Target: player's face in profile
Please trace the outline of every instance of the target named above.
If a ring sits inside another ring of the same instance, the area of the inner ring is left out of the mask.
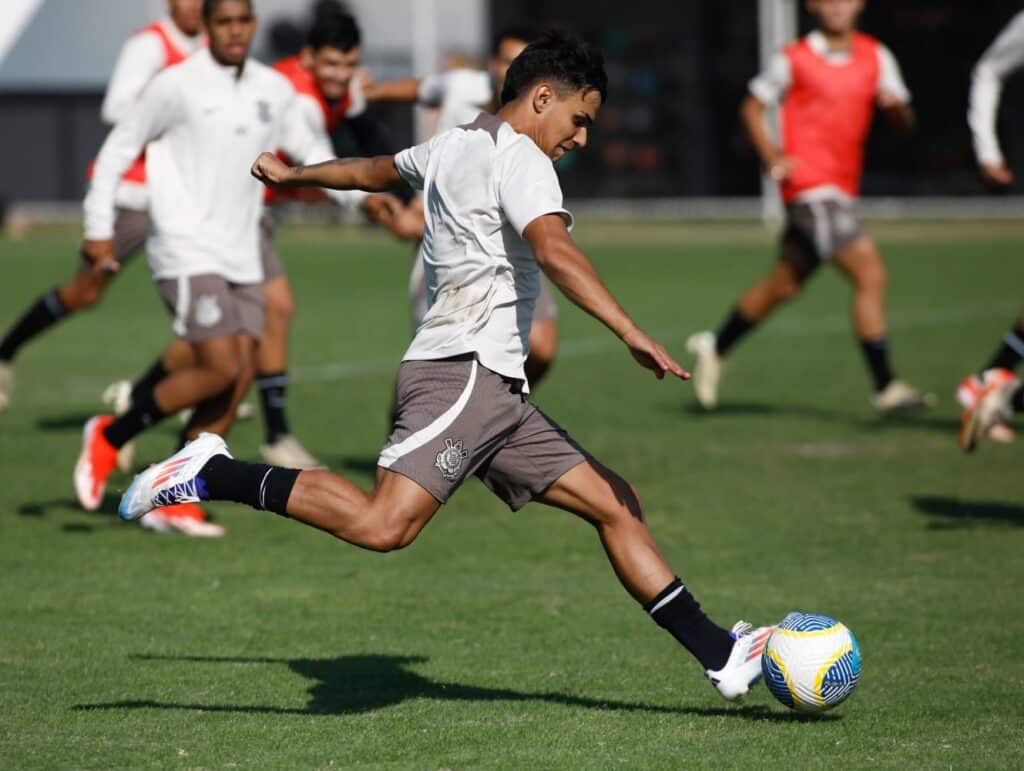
[[[207,24],[210,50],[215,59],[223,65],[238,66],[245,62],[256,26],[256,20],[250,3],[245,0],[223,0],[215,8]]]
[[[818,19],[820,25],[825,32],[833,34],[845,34],[855,29],[858,18],[864,7],[864,0],[808,0],[807,5],[808,11]]]
[[[202,0],[168,0],[168,9],[171,17],[178,29],[189,36],[198,35],[202,28]]]
[[[512,63],[527,46],[525,41],[512,38],[505,38],[500,41],[496,54],[489,61],[489,70],[497,85],[496,91],[500,94],[503,87],[507,71]]]
[[[312,73],[320,91],[328,101],[335,101],[343,98],[360,63],[361,55],[361,46],[356,46],[346,52],[330,46],[324,46],[314,51],[308,47],[303,51],[303,63]]]
[[[546,102],[541,117],[540,147],[555,163],[567,153],[586,146],[590,129],[601,106],[602,101],[600,93],[595,90],[581,90],[560,96],[551,86],[546,86],[551,92],[551,100]]]

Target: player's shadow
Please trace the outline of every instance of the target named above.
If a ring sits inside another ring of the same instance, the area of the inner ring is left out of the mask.
[[[935,518],[928,526],[933,529],[955,529],[975,527],[981,525],[1011,525],[1024,528],[1024,505],[997,501],[963,500],[951,497],[935,496],[913,496],[910,501],[916,510]]]
[[[422,656],[356,655],[330,659],[295,659],[139,655],[132,658],[147,662],[185,662],[205,664],[287,665],[294,673],[315,682],[308,688],[309,700],[304,708],[290,708],[267,705],[225,705],[134,700],[74,705],[75,711],[156,709],[255,714],[298,715],[348,715],[370,713],[416,699],[477,702],[542,702],[605,711],[696,715],[711,717],[731,717],[758,721],[792,722],[806,717],[796,713],[774,711],[762,705],[733,708],[677,707],[581,697],[557,692],[530,692],[499,688],[488,688],[432,680],[414,671],[412,667],[429,660]],[[839,719],[834,715],[825,715],[825,719]]]
[[[16,510],[19,516],[41,518],[53,512],[63,512],[103,516],[108,518],[113,515],[117,515],[119,500],[116,496],[106,495],[99,508],[94,511],[85,511],[77,500],[69,498],[61,498],[23,503]]]

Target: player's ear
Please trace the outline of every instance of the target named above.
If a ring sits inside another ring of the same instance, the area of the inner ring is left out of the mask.
[[[302,48],[300,55],[300,64],[307,69],[312,69],[314,62],[314,58],[315,52],[312,46],[307,45]]]
[[[553,88],[548,83],[540,83],[533,89],[532,104],[535,111],[537,114],[545,112],[555,100],[556,96]]]

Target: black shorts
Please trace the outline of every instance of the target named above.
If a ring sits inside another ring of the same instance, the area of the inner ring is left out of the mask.
[[[781,258],[795,267],[801,276],[807,276],[823,262],[831,261],[864,234],[852,201],[826,200],[790,204],[787,208],[787,223],[781,239]]]

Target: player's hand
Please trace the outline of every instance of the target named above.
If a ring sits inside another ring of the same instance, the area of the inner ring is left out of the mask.
[[[642,366],[652,371],[659,380],[664,378],[666,374],[671,374],[683,380],[690,380],[690,374],[676,361],[669,355],[666,349],[640,330],[635,329],[622,337],[622,341],[626,344],[635,360]]]
[[[1002,188],[1010,186],[1014,181],[1014,175],[1002,161],[998,163],[985,163],[980,165],[981,176],[985,183],[991,186]]]
[[[775,181],[779,183],[783,183],[789,179],[798,163],[797,159],[787,156],[780,155],[768,166],[767,171],[770,177]]]
[[[294,177],[294,170],[274,154],[265,151],[257,159],[251,169],[251,175],[264,184],[270,186],[284,185]]]
[[[902,98],[890,90],[884,88],[879,90],[877,101],[878,107],[883,110],[897,109],[907,104]]]
[[[112,273],[119,272],[120,265],[115,258],[113,241],[109,239],[101,240],[92,240],[86,239],[82,241],[81,250],[83,257],[89,261],[95,269]]]

